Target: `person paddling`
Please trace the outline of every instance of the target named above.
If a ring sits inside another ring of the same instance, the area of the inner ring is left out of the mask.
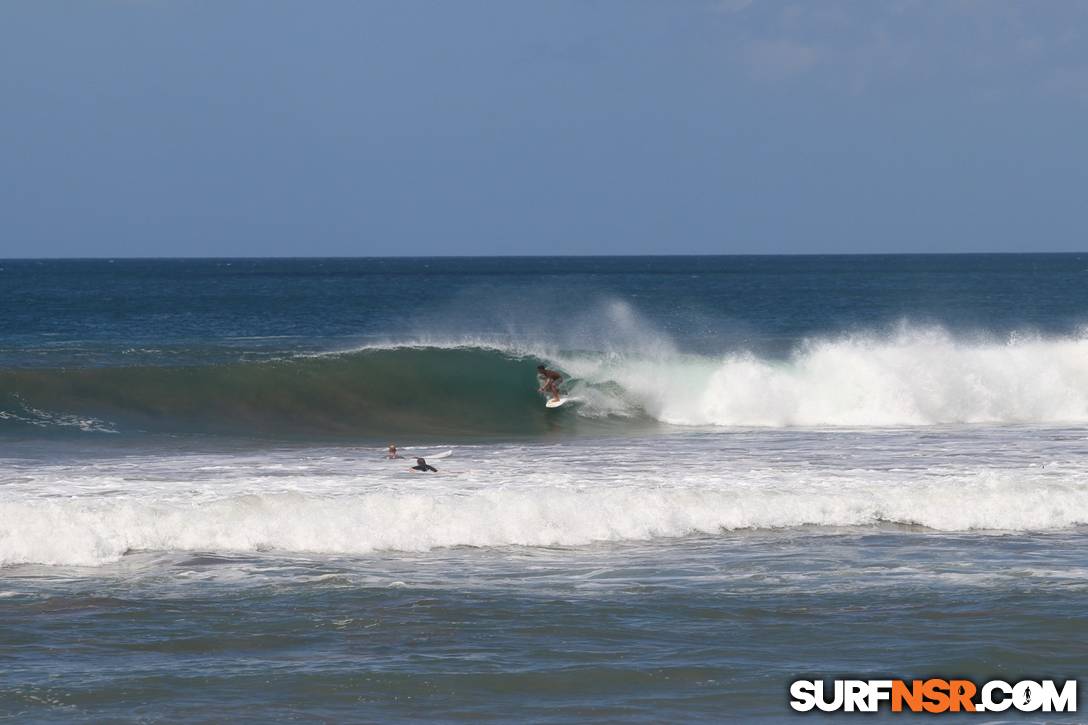
[[[439,472],[436,468],[427,464],[424,458],[417,458],[416,461],[417,465],[410,468],[409,470],[416,472]]]

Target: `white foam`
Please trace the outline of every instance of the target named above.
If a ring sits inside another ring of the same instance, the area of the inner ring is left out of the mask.
[[[903,327],[889,336],[863,335],[807,342],[785,361],[743,352],[714,358],[661,353],[657,345],[653,355],[558,356],[557,363],[581,381],[571,392],[590,400],[587,414],[630,414],[635,407],[666,423],[693,426],[883,426],[970,423],[1031,423],[1088,422],[1088,338],[1050,338],[1013,336],[1001,341],[957,339],[943,329]],[[604,383],[614,383],[623,393],[609,396]]]
[[[1083,479],[1058,481],[1024,480],[1022,475],[992,471],[931,481],[921,478],[906,481],[827,477],[806,482],[799,474],[766,484],[755,478],[735,484],[678,480],[673,486],[650,482],[579,489],[568,486],[492,487],[478,489],[399,492],[388,489],[335,497],[294,492],[233,495],[218,499],[159,501],[129,498],[84,498],[0,501],[0,565],[23,563],[94,565],[110,562],[133,550],[243,552],[276,551],[359,555],[379,550],[423,551],[439,547],[555,546],[719,533],[724,530],[803,526],[862,526],[885,522],[919,525],[942,531],[992,530],[1013,531],[1062,529],[1088,522],[1088,488]]]
[[[117,433],[116,429],[110,423],[91,417],[85,417],[72,414],[51,412],[41,410],[30,405],[20,395],[14,395],[13,398],[23,414],[5,410],[0,410],[0,420],[8,420],[30,425],[41,428],[58,427],[63,428],[76,428],[85,432]]]

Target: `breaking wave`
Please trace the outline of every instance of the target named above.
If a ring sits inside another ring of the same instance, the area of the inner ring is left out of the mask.
[[[314,436],[526,436],[653,425],[746,427],[827,426],[873,427],[987,423],[1035,424],[1088,422],[1088,337],[1011,336],[1002,340],[957,338],[943,329],[903,327],[889,335],[856,335],[806,341],[780,358],[742,351],[714,356],[682,353],[658,337],[642,347],[602,352],[518,347],[504,343],[459,342],[394,345],[269,362],[176,367],[158,366],[0,371],[0,430],[55,426],[88,431],[197,431]],[[535,366],[542,361],[567,375],[565,388],[577,403],[554,411],[545,409],[536,390]]]
[[[877,484],[819,486],[810,490],[732,486],[706,489],[664,488],[658,485],[573,489],[544,486],[515,490],[501,488],[468,492],[377,492],[347,496],[321,497],[295,492],[237,495],[212,501],[151,501],[121,497],[110,499],[64,498],[27,501],[0,501],[0,564],[97,565],[116,560],[131,551],[293,552],[331,554],[363,554],[380,550],[423,551],[441,547],[574,546],[600,542],[643,540],[736,530],[807,526],[848,527],[900,524],[946,531],[990,530],[1017,531],[1062,529],[1088,523],[1088,490],[1080,482],[1024,482],[1020,474],[998,472],[977,477],[892,487]]]

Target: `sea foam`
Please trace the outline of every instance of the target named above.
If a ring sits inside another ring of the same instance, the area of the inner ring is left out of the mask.
[[[889,524],[916,525],[944,531],[1006,531],[1057,530],[1088,523],[1088,488],[1083,481],[1028,479],[1014,472],[988,471],[976,474],[902,484],[870,479],[813,481],[805,487],[738,485],[669,488],[645,480],[642,484],[578,489],[545,486],[517,489],[489,488],[472,491],[405,492],[379,491],[356,495],[320,496],[298,492],[234,495],[211,501],[157,501],[125,497],[0,501],[0,564],[99,565],[136,551],[298,552],[343,555],[364,554],[381,550],[424,551],[441,547],[567,546],[720,533],[724,531],[806,526],[849,527]]]
[[[991,423],[1031,423],[1088,422],[1088,339],[1081,337],[1053,338],[1014,335],[1003,340],[958,338],[940,328],[922,329],[904,326],[890,335],[856,335],[806,341],[784,360],[743,351],[714,358],[674,353],[649,356],[626,354],[604,356],[556,355],[556,362],[576,378],[573,393],[589,400],[584,413],[628,415],[638,409],[665,423],[689,426],[878,426]]]

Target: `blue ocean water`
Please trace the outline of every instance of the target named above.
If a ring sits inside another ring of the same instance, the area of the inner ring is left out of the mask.
[[[891,256],[0,261],[0,716],[32,721],[277,719],[383,721],[438,719],[635,722],[792,719],[787,686],[795,677],[871,676],[1078,677],[1088,663],[1082,644],[1088,610],[1088,431],[1088,255],[895,255]],[[560,371],[573,404],[547,411],[534,376],[538,363]],[[438,474],[412,474],[409,461],[384,458],[391,441],[408,457],[429,456]]]

